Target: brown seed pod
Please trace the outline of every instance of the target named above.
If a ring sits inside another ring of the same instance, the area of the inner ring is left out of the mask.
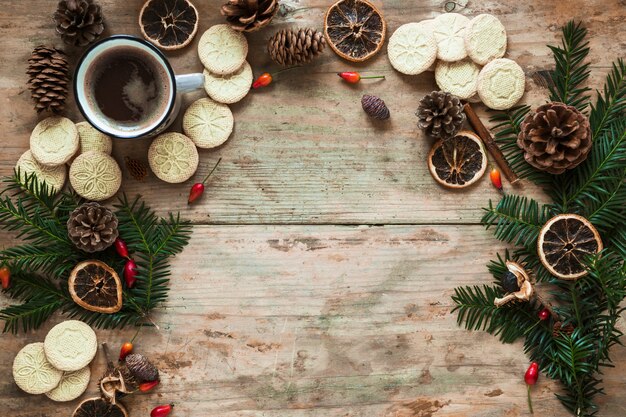
[[[361,103],[364,111],[371,117],[375,119],[382,120],[389,119],[390,113],[388,108],[383,100],[375,96],[371,95],[364,95],[361,100]]]
[[[159,373],[157,368],[143,355],[134,353],[136,354],[130,354],[125,358],[125,362],[126,366],[131,373],[137,380],[142,381],[154,381],[159,379]]]

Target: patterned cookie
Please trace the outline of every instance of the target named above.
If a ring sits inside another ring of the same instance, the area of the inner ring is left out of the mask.
[[[461,60],[463,61],[451,62],[439,61],[436,66],[435,77],[437,84],[442,91],[448,92],[457,96],[461,99],[467,99],[473,96],[477,91],[477,80],[480,68],[470,60]]]
[[[214,100],[221,103],[230,104],[237,102],[244,98],[248,93],[251,87],[253,79],[253,75],[252,70],[248,62],[244,62],[243,66],[238,70],[232,74],[220,75],[211,72],[207,70],[204,71],[205,79],[205,89],[208,95]]]
[[[75,157],[85,152],[92,151],[98,151],[110,155],[112,152],[113,143],[110,137],[93,127],[90,123],[85,121],[75,124],[79,134],[79,149]]]
[[[181,183],[191,178],[197,169],[199,161],[198,153],[193,141],[182,134],[170,132],[161,135],[154,139],[149,148],[148,154],[149,164],[155,175],[162,180],[169,183]]]
[[[469,57],[476,63],[480,65],[485,65],[494,59],[503,57],[506,51],[507,45],[507,36],[505,28],[498,18],[492,15],[486,14],[480,14],[472,19],[468,24],[465,33],[465,46]]]
[[[84,322],[76,320],[67,320],[53,327],[48,333],[44,341],[44,349],[46,357],[51,364],[58,369],[64,371],[77,371],[87,366],[93,359],[97,351],[97,340],[96,335],[92,328]]]
[[[65,372],[62,377],[57,387],[45,393],[45,395],[53,401],[62,402],[74,400],[84,393],[89,383],[91,375],[89,367],[88,366],[73,372]]]
[[[248,51],[248,44],[244,35],[240,32],[234,30],[228,25],[224,24],[220,24],[211,27],[204,33],[200,39],[198,47],[198,52],[200,60],[206,69],[215,74],[229,74],[238,70],[243,64],[246,58]]]
[[[100,201],[105,200],[113,196],[120,189],[122,176],[121,170],[114,158],[104,153],[96,151],[88,151],[78,156],[73,162],[70,168],[70,182],[75,191],[83,198],[94,201]]]
[[[50,117],[39,122],[33,131],[30,138],[30,148],[33,156],[40,164],[48,166],[55,166],[64,164],[72,158],[79,148],[79,141],[78,130],[72,121],[63,117]]]
[[[400,26],[392,35],[389,40],[388,47],[388,57],[391,64],[396,70],[404,74],[411,75],[419,74],[427,70],[435,61],[437,53],[437,46],[431,31],[427,30],[428,26],[421,23],[410,23]]]
[[[489,108],[497,110],[503,110],[511,108],[520,100],[524,93],[525,87],[525,75],[521,67],[515,62],[509,59],[503,58],[499,58],[494,60],[485,66],[480,72],[478,77],[477,88],[478,93],[483,103]]]
[[[468,55],[465,46],[465,33],[467,24],[469,23],[469,19],[463,15],[456,13],[445,13],[434,19],[433,26],[434,30],[433,33],[436,40],[438,49],[437,56],[438,59],[450,62],[458,61],[463,59]]]
[[[28,150],[19,158],[16,165],[16,169],[20,169],[20,176],[24,179],[27,174],[35,174],[39,181],[45,181],[47,185],[51,186],[57,192],[61,190],[65,183],[67,175],[67,167],[64,165],[59,165],[54,167],[50,167],[39,164],[34,158],[30,150]]]
[[[63,372],[57,369],[48,361],[44,352],[44,343],[33,343],[25,346],[19,351],[14,360],[12,370],[14,379],[19,388],[28,393],[33,394],[41,394],[49,391],[57,386],[62,378]]]
[[[427,32],[432,34],[434,30],[434,25],[433,27],[434,19],[428,19],[420,22],[424,28]],[[430,72],[434,72],[436,68],[436,59],[433,63],[426,71]],[[433,37],[434,39],[434,34]]]
[[[198,100],[189,106],[183,118],[182,126],[185,134],[194,142],[197,147],[204,148],[213,148],[221,145],[228,139],[233,130],[234,120],[231,110],[227,105],[219,103],[207,98],[203,98]]]

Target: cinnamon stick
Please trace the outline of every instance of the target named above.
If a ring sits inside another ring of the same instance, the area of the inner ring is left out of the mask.
[[[465,113],[470,124],[482,140],[486,148],[493,158],[507,179],[511,184],[515,184],[520,180],[511,168],[505,158],[502,152],[496,143],[492,135],[482,122],[469,103],[465,103],[464,108]]]

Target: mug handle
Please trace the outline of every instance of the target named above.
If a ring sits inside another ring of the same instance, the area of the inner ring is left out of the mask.
[[[184,93],[193,91],[198,89],[203,88],[205,79],[204,74],[200,73],[195,73],[193,74],[176,75],[175,79],[176,81],[176,88],[179,93]]]

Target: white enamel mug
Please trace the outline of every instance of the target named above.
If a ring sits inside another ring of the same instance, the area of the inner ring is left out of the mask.
[[[144,137],[152,137],[164,131],[176,118],[180,109],[180,94],[202,88],[204,83],[204,76],[200,73],[196,74],[176,75],[166,57],[152,44],[142,39],[127,35],[115,35],[99,41],[88,49],[78,62],[73,80],[75,98],[80,111],[88,122],[97,129],[110,136],[118,138],[129,139]],[[97,81],[90,79],[90,73],[93,77],[94,72],[103,70],[95,68],[101,56],[105,53],[109,56],[117,51],[127,51],[136,47],[143,57],[148,57],[149,64],[155,67],[151,69],[164,75],[154,79],[158,82],[165,83],[158,91],[163,92],[157,98],[160,102],[157,112],[149,123],[121,123],[103,114],[94,98],[95,88],[92,84]]]

